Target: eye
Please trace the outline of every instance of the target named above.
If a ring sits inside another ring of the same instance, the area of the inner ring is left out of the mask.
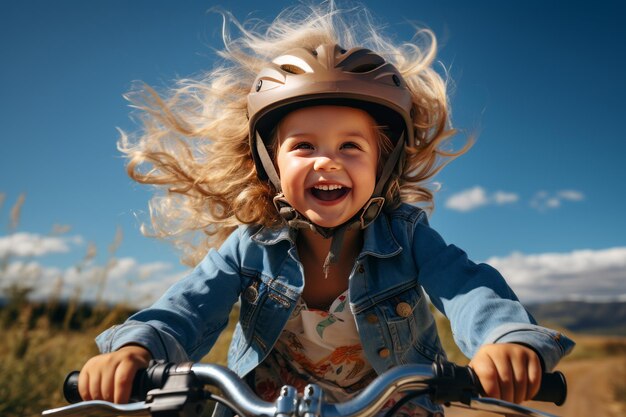
[[[357,143],[353,142],[345,142],[347,143],[343,143],[341,146],[342,149],[361,149],[361,148]]]
[[[313,145],[307,142],[299,142],[292,146],[292,150],[311,150],[313,149]]]

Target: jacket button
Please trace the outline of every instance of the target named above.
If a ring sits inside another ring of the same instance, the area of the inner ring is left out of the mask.
[[[370,314],[366,316],[366,321],[371,324],[375,324],[378,323],[379,320],[377,315],[375,314]]]
[[[257,288],[254,288],[256,287],[252,285],[248,287],[247,287],[244,292],[244,297],[248,302],[253,303],[257,300],[259,294]]]
[[[384,359],[384,358],[388,358],[390,354],[390,350],[387,348],[383,348],[378,351],[379,358],[380,357]]]
[[[360,263],[357,269],[357,272],[363,274],[365,271],[365,269],[363,265],[361,264]]]
[[[412,311],[411,305],[405,302],[401,302],[397,304],[396,308],[396,312],[399,316],[404,317],[408,317],[411,315]]]

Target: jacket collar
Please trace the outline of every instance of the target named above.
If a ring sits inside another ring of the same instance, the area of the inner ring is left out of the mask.
[[[297,231],[285,225],[279,228],[262,227],[255,233],[251,237],[252,240],[262,245],[274,245],[284,240],[288,241],[293,245],[295,245],[297,236]]]
[[[382,212],[371,225],[364,230],[364,243],[361,253],[383,258],[391,257],[401,252],[402,248],[394,237],[390,222],[390,217],[387,213]]]
[[[364,229],[364,241],[362,253],[382,258],[391,257],[401,252],[402,248],[393,235],[389,221],[389,216],[383,212],[378,216],[374,222]],[[286,225],[280,228],[261,227],[257,232],[252,235],[252,240],[262,245],[274,245],[282,241],[288,241],[295,247],[298,231]]]

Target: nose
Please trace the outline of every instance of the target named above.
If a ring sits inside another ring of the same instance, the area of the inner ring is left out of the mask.
[[[320,155],[315,159],[314,168],[315,170],[324,171],[332,171],[337,170],[341,168],[341,164],[334,158],[330,156],[326,155]]]

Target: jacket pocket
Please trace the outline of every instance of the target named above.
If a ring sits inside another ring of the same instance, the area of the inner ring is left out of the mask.
[[[241,312],[239,322],[242,329],[242,333],[249,345],[257,344],[264,353],[270,349],[282,330],[291,310],[295,304],[294,300],[283,292],[283,287],[273,279],[262,276],[250,278],[242,290],[241,301]]]
[[[388,329],[393,350],[401,362],[432,362],[442,351],[438,336],[434,318],[429,308],[429,304],[420,286],[416,284],[384,299],[377,304],[377,308],[384,318],[385,323]],[[419,354],[423,359],[413,357]]]

